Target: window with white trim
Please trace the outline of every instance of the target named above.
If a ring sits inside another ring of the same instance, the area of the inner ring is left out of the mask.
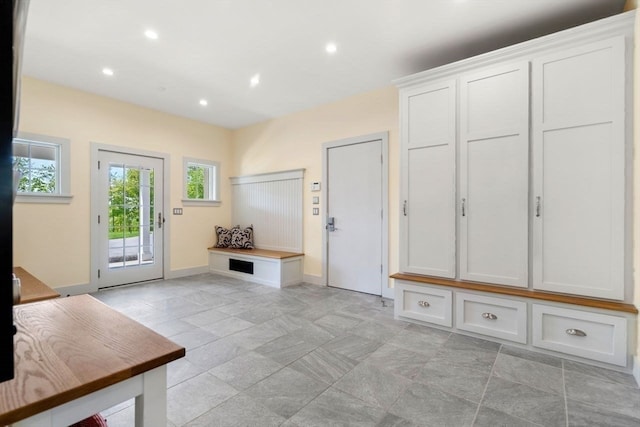
[[[220,206],[219,187],[219,163],[214,161],[189,158],[184,158],[183,162],[184,176],[183,203],[189,205],[216,206]]]
[[[69,175],[69,140],[60,138],[23,133],[19,133],[17,137],[13,139],[13,153],[14,179],[17,179],[17,193],[16,202],[47,203],[69,203],[72,197],[69,193],[69,186],[70,182]]]

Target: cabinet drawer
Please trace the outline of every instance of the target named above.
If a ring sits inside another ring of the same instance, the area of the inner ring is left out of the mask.
[[[556,307],[534,304],[532,308],[533,334],[533,345],[537,347],[561,352],[626,367],[627,361],[626,347],[627,337],[627,318]]]
[[[458,329],[477,333],[525,344],[527,340],[527,304],[523,302],[459,292],[456,292],[456,325]]]
[[[403,317],[422,321],[448,327],[452,327],[452,292],[447,290],[428,288],[429,287],[411,285],[397,281],[395,295],[395,313],[396,317]]]

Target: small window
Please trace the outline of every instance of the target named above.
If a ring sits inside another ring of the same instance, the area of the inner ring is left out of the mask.
[[[219,193],[219,163],[213,161],[185,158],[184,161],[184,190],[183,203],[195,205],[216,206],[220,206]]]
[[[69,195],[69,141],[65,139],[20,133],[13,141],[13,159],[14,169],[17,173],[17,193],[16,202],[47,203],[69,203],[72,196]]]

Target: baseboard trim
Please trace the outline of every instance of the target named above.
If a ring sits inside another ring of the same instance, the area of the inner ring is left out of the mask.
[[[209,265],[203,265],[205,266],[186,268],[184,269],[172,270],[168,273],[166,279],[173,279],[202,274],[209,273]]]
[[[53,288],[53,290],[59,293],[62,297],[66,297],[85,294],[90,293],[96,291],[90,286],[92,285],[88,284],[81,284],[66,286],[64,286]]]
[[[635,355],[633,359],[633,369],[632,373],[639,387],[640,387],[640,357],[639,355]]]
[[[314,275],[304,274],[303,277],[303,281],[310,284],[322,286],[326,286],[326,285],[323,281],[323,277]]]
[[[96,290],[88,283],[86,284],[81,284],[57,287],[53,289],[63,297],[79,295],[95,292]],[[208,273],[209,269],[207,265],[203,266],[169,271],[166,279],[172,279],[195,275]]]

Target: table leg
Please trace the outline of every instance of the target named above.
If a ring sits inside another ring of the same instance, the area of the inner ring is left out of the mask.
[[[167,424],[167,389],[166,364],[143,374],[143,393],[135,397],[135,427],[165,427]]]

